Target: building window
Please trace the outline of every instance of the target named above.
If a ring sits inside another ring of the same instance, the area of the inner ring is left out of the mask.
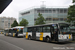
[[[67,13],[69,11],[66,9],[64,9],[64,13]]]
[[[59,9],[57,9],[57,12],[60,13]]]
[[[27,11],[29,12],[21,13],[21,15],[25,15],[30,13],[30,11]]]
[[[49,13],[52,13],[52,10],[49,10]]]
[[[58,21],[60,19],[57,18],[53,18],[53,21]]]
[[[68,18],[64,18],[64,21],[68,20],[66,19]]]
[[[50,21],[52,19],[50,18],[46,18],[46,21]]]
[[[37,13],[48,13],[48,10],[37,10]]]
[[[36,19],[35,17],[34,21],[38,20]]]
[[[40,13],[40,10],[37,10],[37,13]]]
[[[53,9],[53,13],[57,12],[55,11],[57,10]]]
[[[48,13],[48,10],[45,10],[45,13]]]
[[[63,18],[60,18],[60,21],[63,21]]]
[[[42,13],[44,13],[44,10],[39,11]]]
[[[63,13],[63,9],[60,9],[60,13]]]
[[[8,23],[8,26],[10,26],[10,23]]]

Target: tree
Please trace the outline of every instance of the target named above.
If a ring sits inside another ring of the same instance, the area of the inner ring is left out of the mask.
[[[75,24],[75,5],[73,5],[68,8],[68,13],[67,22],[72,23],[70,24]],[[74,1],[75,3],[75,0]]]
[[[12,27],[18,26],[18,22],[15,20],[11,26]]]
[[[38,16],[40,16],[36,19],[35,24],[36,25],[45,24],[45,20],[43,16],[41,16],[43,15],[39,13]]]
[[[73,0],[73,2],[74,4],[75,0]]]
[[[22,19],[22,22],[21,20],[19,25],[22,26],[27,26],[28,25],[28,21],[26,19]]]

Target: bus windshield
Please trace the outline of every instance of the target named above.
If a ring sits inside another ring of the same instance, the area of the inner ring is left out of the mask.
[[[19,28],[19,34],[23,34],[23,29]]]
[[[4,30],[5,33],[8,33],[8,30]]]
[[[68,24],[59,24],[60,28],[61,33],[62,32],[67,32],[65,33],[70,32],[70,28]]]

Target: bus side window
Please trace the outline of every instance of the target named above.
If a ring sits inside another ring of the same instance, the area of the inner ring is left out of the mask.
[[[29,32],[32,32],[34,30],[31,28],[27,28],[28,33]]]
[[[47,26],[46,32],[50,32],[50,26]]]
[[[37,32],[42,32],[42,27],[37,27]]]
[[[36,27],[35,28],[34,26],[33,31],[36,32]]]
[[[36,31],[37,32],[39,32],[39,28],[37,26]]]
[[[50,32],[50,26],[43,26],[43,32]]]
[[[46,27],[43,27],[43,32],[46,32]]]
[[[24,28],[23,31],[26,32],[27,32],[27,28]]]

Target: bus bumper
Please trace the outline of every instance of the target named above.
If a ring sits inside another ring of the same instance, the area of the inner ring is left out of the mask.
[[[23,37],[25,35],[22,34],[18,34],[18,37]]]

